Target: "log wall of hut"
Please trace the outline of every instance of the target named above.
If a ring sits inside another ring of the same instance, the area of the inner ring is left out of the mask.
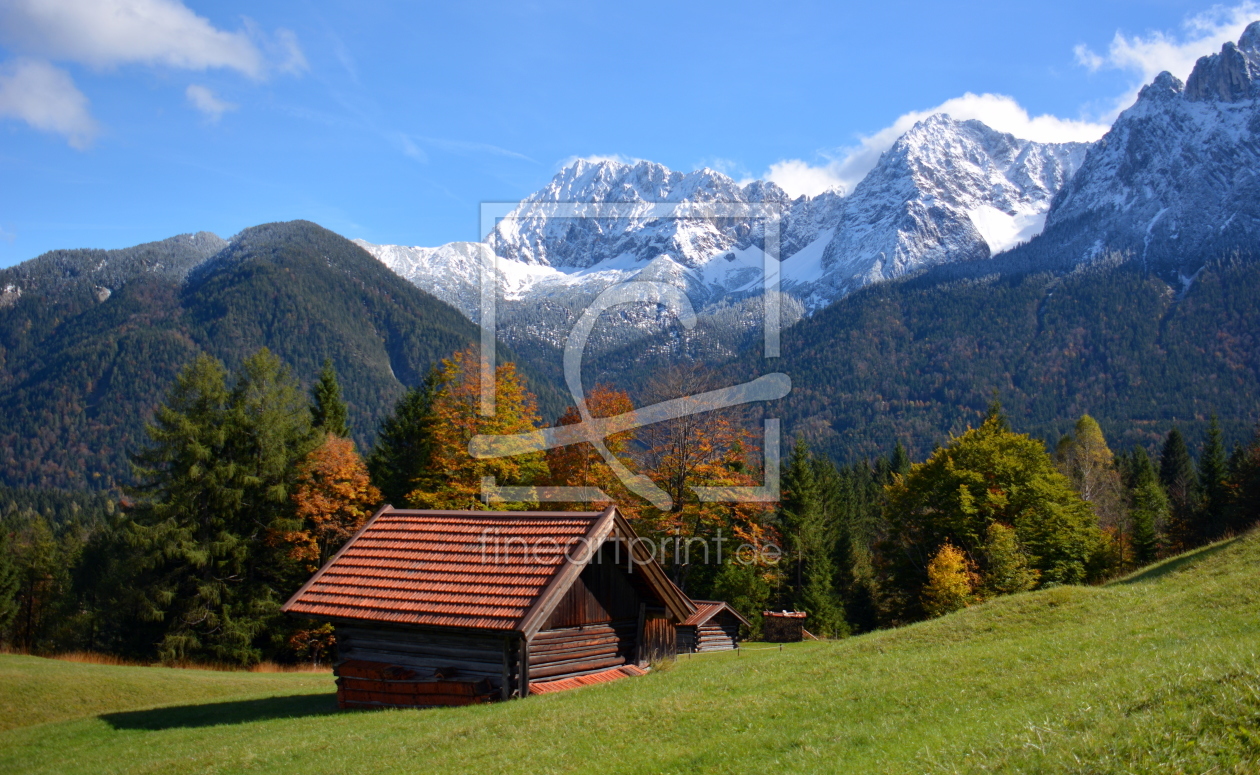
[[[702,652],[734,649],[738,640],[740,622],[732,615],[727,612],[723,611],[705,623],[696,627],[696,640],[694,648],[698,652]]]
[[[334,672],[338,677],[339,697],[344,707],[407,706],[434,704],[463,704],[459,702],[424,701],[424,696],[446,694],[484,699],[504,699],[521,691],[519,639],[509,634],[489,634],[434,628],[428,629],[393,627],[386,625],[355,623],[335,625],[337,656]]]

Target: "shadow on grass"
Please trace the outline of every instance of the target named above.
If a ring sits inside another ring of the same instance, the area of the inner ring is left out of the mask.
[[[323,715],[338,712],[335,693],[318,693],[226,702],[166,707],[147,710],[103,714],[99,717],[115,729],[138,730],[160,730],[176,728],[192,728],[245,723],[282,718],[296,718]]]
[[[1169,574],[1186,568],[1195,564],[1228,547],[1238,539],[1234,538],[1222,541],[1169,559],[1112,583],[1119,585],[1149,582]]]

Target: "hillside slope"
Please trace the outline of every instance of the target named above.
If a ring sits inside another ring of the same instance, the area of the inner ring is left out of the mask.
[[[218,772],[388,773],[393,772],[826,772],[1251,773],[1260,768],[1260,620],[1260,533],[1173,559],[1103,588],[1062,587],[1005,598],[936,620],[841,641],[721,653],[682,659],[674,668],[637,679],[505,704],[439,710],[330,713],[331,676],[322,692],[310,693],[310,676],[258,678],[257,691],[247,691],[241,675],[223,674],[222,682],[237,682],[239,694],[210,696],[205,673],[76,665],[0,655],[0,707],[11,716],[40,696],[56,698],[114,675],[129,685],[144,670],[154,672],[150,701],[131,694],[101,714],[97,688],[77,718],[0,731],[0,770],[13,773]],[[185,675],[191,699],[176,699],[170,689]]]

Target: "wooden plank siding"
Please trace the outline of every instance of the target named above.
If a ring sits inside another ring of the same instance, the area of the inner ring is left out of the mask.
[[[670,621],[664,609],[658,609],[648,608],[645,613],[643,632],[644,643],[640,656],[641,661],[649,664],[663,659],[672,658],[677,655],[677,633],[674,623]]]

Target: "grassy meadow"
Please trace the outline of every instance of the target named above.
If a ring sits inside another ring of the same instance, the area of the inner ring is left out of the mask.
[[[1260,534],[1254,533],[1181,556],[1102,587],[1061,587],[999,599],[931,622],[839,641],[795,644],[782,650],[754,643],[742,652],[691,656],[646,677],[511,703],[424,711],[337,712],[329,673],[239,673],[86,664],[19,656],[0,657],[0,773],[246,773],[754,772],[941,773],[970,772],[1107,773],[1260,773]]]

